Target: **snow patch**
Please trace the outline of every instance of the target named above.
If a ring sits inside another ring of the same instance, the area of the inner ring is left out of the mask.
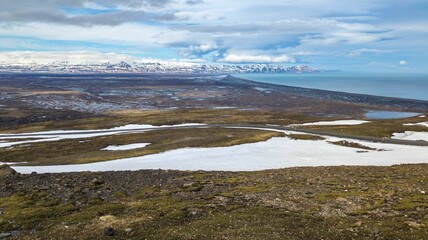
[[[156,126],[145,124],[130,124],[126,125],[117,127],[115,127],[108,130],[121,130],[138,129],[143,129],[158,128],[158,126]]]
[[[29,144],[41,142],[47,142],[58,141],[66,139],[90,138],[94,137],[112,135],[121,133],[125,133],[124,132],[117,132],[111,132],[91,133],[84,134],[60,135],[62,134],[56,135],[49,135],[48,137],[41,135],[36,137],[42,139],[32,140],[27,140],[15,142],[10,142],[0,143],[0,148],[10,147],[13,146],[23,144]]]
[[[337,120],[335,121],[323,121],[310,123],[298,124],[293,125],[296,126],[320,126],[337,125],[358,125],[366,123],[368,123],[371,121],[359,120]]]
[[[263,92],[269,91],[270,93],[271,90],[266,88],[258,87],[254,87],[253,89]]]
[[[385,151],[368,151],[364,153],[358,153],[359,149],[334,145],[326,141],[338,141],[344,139],[329,137],[325,140],[316,141],[294,140],[286,138],[273,138],[267,141],[227,147],[209,148],[187,148],[168,151],[159,154],[86,164],[76,165],[44,166],[12,166],[15,170],[21,173],[30,173],[34,171],[41,173],[68,172],[95,171],[117,171],[151,169],[194,170],[219,171],[253,171],[303,166],[330,166],[353,165],[387,166],[396,164],[415,163],[428,163],[428,148],[424,147],[365,142],[354,140],[349,140],[375,149],[385,149]]]
[[[134,144],[123,145],[115,146],[117,145],[112,145],[102,149],[100,150],[115,151],[120,151],[131,150],[141,148],[143,148],[151,144],[149,143],[136,143]]]
[[[0,142],[0,148],[10,147],[16,145],[41,142],[58,141],[66,139],[93,138],[93,137],[113,135],[117,134],[126,133],[134,133],[143,131],[147,131],[173,127],[183,127],[200,126],[204,126],[207,124],[191,123],[184,123],[186,124],[169,125],[155,126],[151,125],[147,125],[131,124],[113,128],[109,129],[91,130],[60,130],[37,132],[28,133],[12,134],[1,134],[0,139],[23,139],[23,141],[7,142]],[[36,140],[28,140],[33,138],[39,138]]]
[[[406,123],[402,125],[406,126],[421,126],[428,127],[428,120],[427,122],[413,123]]]
[[[26,162],[0,162],[0,166],[3,165],[9,165],[24,164],[28,162]]]
[[[216,107],[212,107],[212,109],[222,110],[223,109],[236,109],[236,107],[226,106],[214,106]]]
[[[406,131],[403,133],[393,133],[392,138],[395,139],[412,140],[416,141],[419,140],[428,141],[428,132],[418,132],[410,131]],[[427,154],[426,157],[428,156]]]

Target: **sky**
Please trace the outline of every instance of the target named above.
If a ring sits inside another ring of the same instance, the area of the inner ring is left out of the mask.
[[[100,1],[80,0],[0,0],[0,63],[38,61],[50,61],[68,59],[79,61],[115,61],[121,59],[128,61],[176,61],[215,64],[235,64],[262,63],[288,66],[295,65],[307,65],[319,69],[356,71],[428,72],[428,0],[422,0],[263,0],[106,0]]]

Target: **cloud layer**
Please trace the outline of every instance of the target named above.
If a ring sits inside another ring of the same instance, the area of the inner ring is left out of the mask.
[[[160,8],[164,8],[171,0],[127,0],[123,1],[117,0],[111,0],[103,1],[101,5],[98,3],[82,0],[71,1],[67,0],[52,0],[44,1],[42,5],[39,1],[23,0],[8,4],[3,4],[0,10],[0,22],[8,24],[42,22],[56,24],[76,25],[86,27],[101,25],[113,26],[128,22],[134,22],[148,20],[169,20],[174,19],[174,15],[170,13],[161,13],[149,14],[143,9]]]
[[[39,1],[29,0],[22,0],[4,4],[0,10],[0,51],[5,52],[30,51],[80,51],[113,52],[140,57],[166,59],[185,59],[198,62],[245,63],[278,63],[282,64],[307,63],[321,68],[340,69],[364,69],[372,67],[374,62],[410,69],[421,69],[428,64],[427,54],[420,54],[428,52],[428,33],[427,29],[428,3],[423,0],[413,0],[398,2],[383,0],[336,1],[332,0],[264,0],[237,0],[232,2],[224,0],[108,0],[102,1],[80,0],[45,0],[41,5]],[[405,58],[410,64],[400,64]]]

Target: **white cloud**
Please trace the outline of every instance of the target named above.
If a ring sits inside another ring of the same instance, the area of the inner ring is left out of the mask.
[[[163,60],[151,58],[141,58],[126,54],[106,53],[91,51],[43,51],[39,52],[31,51],[10,51],[6,52],[0,52],[0,64],[24,65],[29,64],[47,64],[57,62],[67,62],[70,64],[100,64],[109,62],[112,63],[117,63],[124,61],[129,63],[156,62],[163,63],[176,62],[187,63],[198,62],[198,60],[192,59],[177,59]]]
[[[363,48],[361,49],[355,50],[350,53],[349,54],[350,57],[354,57],[359,56],[365,53],[386,53],[395,52],[391,50],[372,49],[367,48]]]
[[[85,41],[97,43],[114,43],[122,45],[138,45],[148,47],[154,46],[156,39],[155,37],[167,29],[163,27],[157,27],[132,23],[123,24],[119,26],[109,26],[87,27],[64,25],[66,26],[44,23],[32,23],[30,24],[18,25],[12,28],[9,27],[5,28],[0,27],[0,35],[31,37],[39,39],[43,39],[69,41]]]
[[[217,43],[213,42],[208,42],[210,43],[206,43],[198,45],[193,45],[189,46],[185,51],[182,52],[186,55],[199,55],[208,53],[214,51],[218,49]]]
[[[11,52],[0,52],[0,64],[29,64],[33,63],[44,64],[61,61],[66,61],[73,64],[88,63],[96,64],[101,63],[112,62],[129,61],[129,62],[137,60],[137,58],[128,55],[122,54],[110,53],[90,52],[86,51],[66,52],[44,52],[22,51],[15,51]]]
[[[398,63],[401,65],[403,65],[403,66],[408,64],[407,61],[402,60]]]
[[[227,56],[220,60],[219,59],[220,62],[237,63],[291,63],[296,62],[294,58],[287,55],[274,56],[262,55],[256,55],[236,54],[228,54]]]
[[[426,21],[418,21],[406,22],[394,23],[394,25],[390,25],[389,27],[390,27],[397,31],[401,31],[406,33],[409,34],[409,32],[415,32],[424,33],[428,33],[428,27],[427,29],[428,23],[428,21],[424,20]]]
[[[89,0],[57,1],[46,1],[42,4],[32,0],[22,0],[11,3],[3,4],[0,10],[0,21],[7,24],[43,22],[48,23],[66,25],[93,26],[107,25],[112,26],[128,22],[137,22],[146,20],[159,21],[171,20],[174,19],[174,15],[167,11],[163,13],[153,10],[147,15],[149,9],[162,9],[169,4],[171,0],[105,0],[100,3],[87,1]],[[97,14],[91,14],[84,11],[78,11],[83,9],[102,10],[111,10],[113,11],[100,12]],[[146,7],[148,10],[142,10]]]
[[[84,2],[83,5],[84,9],[85,8],[96,10],[108,10],[109,8],[107,7],[94,2]]]
[[[196,45],[192,45],[183,50],[182,49],[179,53],[180,57],[185,58],[199,60],[205,59],[205,61],[214,61],[222,57],[222,53],[224,50],[218,46],[219,45],[215,42],[207,42],[209,43],[205,43]]]

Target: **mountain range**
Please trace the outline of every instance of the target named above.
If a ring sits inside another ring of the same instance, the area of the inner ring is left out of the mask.
[[[46,64],[31,63],[29,64],[0,64],[0,72],[7,73],[171,73],[192,74],[196,73],[201,74],[224,74],[247,73],[305,73],[320,72],[320,70],[315,70],[305,65],[286,67],[277,65],[261,64],[231,65],[213,65],[189,63],[177,62],[135,62],[131,64],[124,61],[113,63],[108,62],[100,64],[82,64],[70,63],[66,61],[59,61]]]

